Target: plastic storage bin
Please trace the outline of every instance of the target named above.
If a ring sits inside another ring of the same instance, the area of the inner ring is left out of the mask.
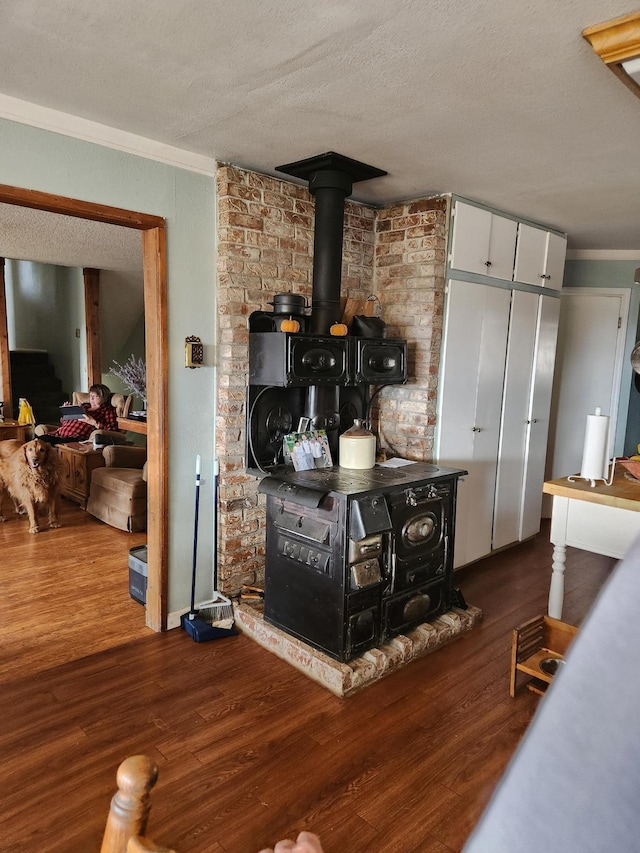
[[[131,597],[141,604],[146,605],[146,596],[148,572],[147,557],[147,545],[131,548],[129,552],[129,592]]]

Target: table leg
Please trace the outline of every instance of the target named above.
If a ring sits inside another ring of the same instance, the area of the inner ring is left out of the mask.
[[[566,546],[561,544],[556,544],[554,547],[552,567],[552,573],[549,596],[548,611],[548,615],[556,619],[561,619],[562,615],[564,592],[564,576],[566,557]]]
[[[548,613],[552,618],[561,619],[562,615],[564,592],[564,579],[566,556],[567,531],[569,515],[569,499],[555,495],[553,501],[550,536],[550,541],[554,546],[552,566],[552,574],[549,594]]]

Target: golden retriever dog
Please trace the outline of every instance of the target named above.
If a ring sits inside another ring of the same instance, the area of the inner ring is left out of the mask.
[[[7,492],[13,499],[17,512],[21,506],[28,516],[30,533],[38,533],[40,529],[37,516],[37,507],[41,504],[48,508],[48,523],[50,528],[60,528],[57,515],[58,481],[58,469],[57,456],[50,445],[37,439],[23,444],[17,440],[8,440],[0,441],[0,522],[7,520],[2,516],[2,500],[3,492]]]

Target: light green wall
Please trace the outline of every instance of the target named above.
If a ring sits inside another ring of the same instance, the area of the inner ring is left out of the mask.
[[[84,338],[75,338],[75,328],[84,329],[83,283],[81,270],[48,264],[15,260],[7,260],[5,267],[8,337],[10,349],[39,349],[47,351],[64,390],[70,393],[75,389],[83,389],[86,385],[86,350]]]
[[[630,288],[630,306],[625,345],[625,354],[621,382],[616,439],[616,447],[623,446],[623,454],[635,453],[638,440],[640,420],[640,393],[636,390],[633,373],[630,363],[630,355],[635,343],[639,339],[640,307],[640,287],[635,282],[635,271],[640,265],[640,261],[616,260],[568,260],[565,266],[564,287]]]
[[[215,383],[213,355],[203,369],[187,370],[184,366],[184,340],[189,335],[201,336],[207,353],[214,353],[215,337],[215,179],[126,153],[17,123],[0,119],[0,183],[41,191],[161,216],[167,220],[169,443],[170,476],[169,487],[169,611],[189,605],[193,536],[194,474],[196,453],[202,456],[197,598],[210,596],[213,560],[213,505],[214,391]]]
[[[145,328],[144,313],[139,318],[132,331],[120,349],[109,362],[102,362],[105,369],[101,380],[115,392],[123,393],[127,395],[131,392],[118,377],[108,371],[115,366],[114,361],[123,366],[131,356],[144,359],[145,347]],[[143,402],[140,397],[134,394],[131,410],[134,411],[143,409]]]

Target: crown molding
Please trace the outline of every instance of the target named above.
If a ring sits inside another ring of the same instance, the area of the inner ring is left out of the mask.
[[[613,19],[584,29],[582,35],[589,42],[596,53],[606,64],[625,61],[640,54],[640,13],[636,12],[631,14]]]
[[[72,115],[8,96],[0,93],[0,118],[35,127],[149,159],[179,168],[211,176],[215,176],[216,160],[140,136]]]
[[[640,97],[640,86],[633,75],[633,78],[623,66],[623,62],[631,60],[640,56],[640,11],[584,29],[582,33],[583,37],[589,42],[594,51],[613,73],[636,95]]]

